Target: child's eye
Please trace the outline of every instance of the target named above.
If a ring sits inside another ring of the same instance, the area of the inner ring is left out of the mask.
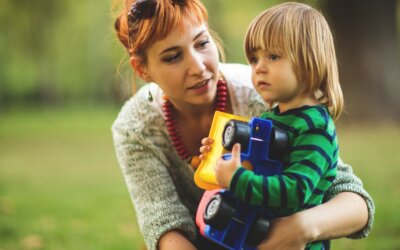
[[[250,56],[248,59],[250,64],[256,64],[258,61],[257,57],[255,56]]]
[[[167,57],[162,58],[162,61],[168,63],[173,63],[179,60],[181,56],[181,53],[177,53],[169,56],[165,56]]]
[[[269,58],[271,61],[275,61],[280,59],[280,56],[279,56],[275,54],[271,54],[270,53]]]

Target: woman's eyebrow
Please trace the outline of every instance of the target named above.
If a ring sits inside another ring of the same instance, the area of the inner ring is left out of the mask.
[[[158,54],[161,55],[162,55],[162,54],[167,52],[172,51],[179,49],[179,46],[173,46],[168,48],[167,48],[163,50]],[[205,28],[204,30],[201,30],[193,39],[194,42],[197,39],[206,32]]]

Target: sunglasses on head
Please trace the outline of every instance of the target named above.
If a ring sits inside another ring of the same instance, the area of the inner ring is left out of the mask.
[[[135,21],[140,20],[151,18],[153,17],[156,11],[157,5],[157,0],[138,0],[133,4],[132,5],[130,10],[128,13],[128,21],[131,23],[137,22]],[[186,0],[171,0],[173,4],[180,5],[184,5],[186,2]]]
[[[138,20],[142,20],[151,18],[155,15],[157,8],[158,3],[157,0],[138,0],[133,4],[132,4],[131,8],[128,13],[127,18],[128,16],[128,53],[130,54],[134,53],[130,50],[132,44],[131,37],[131,35],[135,34],[137,32],[137,28],[135,24]],[[187,0],[171,0],[173,5],[185,5],[185,4]]]

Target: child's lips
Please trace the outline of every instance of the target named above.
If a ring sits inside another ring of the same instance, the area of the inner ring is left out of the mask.
[[[271,84],[264,81],[258,81],[257,83],[259,87],[264,86],[271,86]]]

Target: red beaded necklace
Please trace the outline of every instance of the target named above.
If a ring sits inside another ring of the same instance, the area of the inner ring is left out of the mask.
[[[174,108],[171,102],[165,97],[162,109],[164,115],[167,128],[170,138],[175,149],[181,158],[191,164],[192,168],[196,168],[200,162],[197,156],[193,156],[189,154],[188,150],[184,144],[180,135],[178,125],[174,113]],[[221,111],[226,111],[227,107],[228,93],[227,85],[225,80],[220,79],[217,83],[216,108],[216,110]]]

